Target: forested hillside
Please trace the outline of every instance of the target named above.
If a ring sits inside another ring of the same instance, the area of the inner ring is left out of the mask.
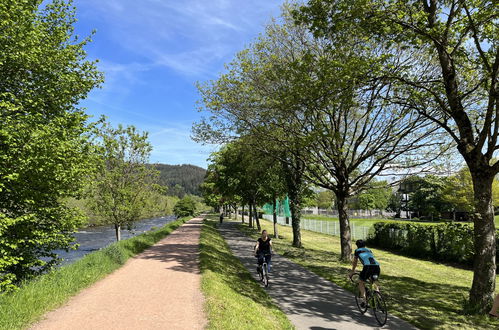
[[[169,187],[168,194],[182,197],[186,194],[200,195],[199,185],[203,182],[206,170],[197,166],[187,164],[181,165],[177,165],[155,164],[156,169],[160,171],[160,183]]]

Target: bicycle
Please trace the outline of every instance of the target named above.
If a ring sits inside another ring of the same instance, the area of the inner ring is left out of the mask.
[[[365,286],[366,299],[365,303],[361,296],[359,286],[359,274],[360,273],[356,272],[349,277],[352,282],[356,286],[356,290],[355,295],[356,304],[361,314],[365,314],[368,308],[371,308],[376,319],[376,320],[380,326],[384,326],[386,323],[388,314],[386,304],[382,294],[375,288],[375,283],[379,277],[377,275],[373,275],[373,276],[369,278]]]
[[[269,286],[269,282],[268,265],[266,261],[266,257],[272,255],[270,254],[263,254],[263,261],[262,265],[259,265],[257,269],[260,279],[261,282],[263,282],[265,287],[267,287]],[[254,256],[258,258],[259,258],[259,255]]]

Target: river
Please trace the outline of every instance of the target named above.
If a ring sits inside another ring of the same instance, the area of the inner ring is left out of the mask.
[[[75,234],[76,241],[79,245],[78,249],[67,252],[63,250],[54,251],[63,259],[61,265],[69,264],[80,259],[85,255],[107,246],[116,241],[114,226],[99,226],[97,227],[90,227],[81,230]],[[143,220],[136,222],[132,230],[122,230],[122,239],[126,239],[141,234],[150,230],[154,227],[159,228],[176,219],[174,216],[166,216],[162,217]]]

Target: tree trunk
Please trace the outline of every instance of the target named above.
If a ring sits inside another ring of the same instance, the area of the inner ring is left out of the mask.
[[[249,227],[252,228],[253,228],[253,212],[252,205],[253,204],[249,203]]]
[[[474,196],[475,210],[473,215],[474,227],[474,246],[475,250],[474,259],[474,270],[473,281],[470,293],[470,300],[471,306],[475,308],[480,312],[486,312],[486,307],[492,302],[495,287],[496,269],[496,246],[494,214],[492,199],[492,184],[494,179],[494,175],[481,170],[471,171],[474,190]]]
[[[236,220],[237,222],[238,214],[238,207],[236,203],[234,206],[235,221]]]
[[[242,214],[241,212],[242,221],[243,225],[245,222],[245,216],[244,214],[245,210],[245,206],[243,203],[242,208]]]
[[[115,230],[116,240],[119,241],[121,240],[121,226],[119,224],[115,224]]]
[[[348,203],[347,194],[337,194],[337,205],[339,217],[340,227],[341,261],[350,261],[352,257],[351,240],[351,234],[349,220],[348,211]]]
[[[276,211],[277,204],[277,200],[275,197],[273,200],[273,220],[274,234],[274,238],[278,238],[278,234],[277,217],[277,209]]]
[[[254,209],[255,219],[257,226],[258,231],[261,231],[261,225],[259,219],[258,213],[256,205],[256,201],[253,205]]]
[[[295,247],[302,247],[301,236],[300,224],[301,216],[301,209],[300,202],[298,196],[293,196],[289,198],[289,200],[292,222],[293,237],[293,241],[292,245]]]

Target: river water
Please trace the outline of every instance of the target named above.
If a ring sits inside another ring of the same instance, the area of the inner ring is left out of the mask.
[[[80,259],[85,255],[103,248],[116,241],[114,226],[100,226],[98,227],[91,227],[83,229],[75,234],[76,241],[79,245],[78,250],[71,250],[68,252],[61,250],[55,251],[63,260],[61,264],[62,265],[68,264]],[[176,219],[174,216],[167,216],[157,218],[142,220],[135,223],[134,227],[131,231],[122,229],[121,238],[125,239],[133,237],[148,231],[154,227],[159,228]]]

